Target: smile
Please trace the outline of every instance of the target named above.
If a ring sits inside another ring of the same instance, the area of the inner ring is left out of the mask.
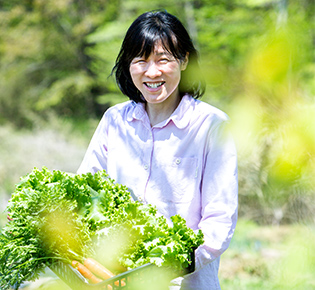
[[[144,84],[149,88],[154,88],[152,89],[157,88],[163,85],[165,82],[150,83],[145,82]]]

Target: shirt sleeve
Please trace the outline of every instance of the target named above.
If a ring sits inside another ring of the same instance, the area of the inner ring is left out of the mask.
[[[105,112],[99,124],[94,133],[86,152],[78,170],[77,171],[78,174],[81,174],[89,172],[94,173],[103,169],[107,170],[107,155],[108,157],[107,144],[108,123],[109,121]]]
[[[195,264],[196,270],[200,269],[214,260],[222,254],[228,247],[236,226],[238,205],[238,184],[237,161],[237,156],[235,146],[230,133],[228,131],[227,126],[228,122],[224,121],[217,124],[209,133],[207,148],[205,156],[205,165],[203,171],[201,190],[201,218],[199,227],[204,234],[205,243],[196,250],[196,256]]]

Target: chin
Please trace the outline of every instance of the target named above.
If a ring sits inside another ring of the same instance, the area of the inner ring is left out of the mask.
[[[161,103],[167,99],[167,98],[162,97],[164,98],[158,97],[154,98],[150,97],[147,97],[144,99],[148,102],[146,103],[155,104]]]

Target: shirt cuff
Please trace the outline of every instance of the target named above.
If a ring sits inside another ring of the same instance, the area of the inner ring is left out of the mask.
[[[218,253],[220,252],[214,254],[213,252],[217,252],[215,250],[211,249],[205,245],[202,245],[198,247],[195,252],[195,271],[197,271],[199,270],[208,264],[212,262],[218,257],[219,257],[221,253]]]

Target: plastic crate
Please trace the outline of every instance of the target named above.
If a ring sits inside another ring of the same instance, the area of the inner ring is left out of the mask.
[[[96,284],[90,284],[81,274],[81,273],[70,265],[60,262],[51,267],[51,270],[73,290],[97,289],[108,290],[114,290],[118,289],[129,290],[168,289],[168,285],[171,279],[190,273],[194,271],[194,251],[189,258],[192,262],[188,268],[180,272],[175,272],[168,268],[158,267],[152,264],[147,264],[122,273]]]

